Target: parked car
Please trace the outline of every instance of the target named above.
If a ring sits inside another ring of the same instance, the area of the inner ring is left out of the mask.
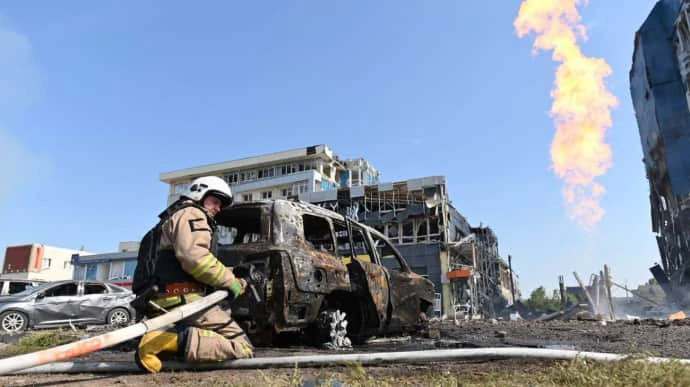
[[[41,284],[47,282],[42,280],[13,279],[4,278],[0,278],[0,296],[10,295],[22,292],[30,288],[39,286]]]
[[[72,325],[77,326],[89,324],[109,324],[115,326],[127,325],[132,321],[135,312],[129,304],[135,297],[130,290],[113,284],[97,281],[68,281],[47,282],[41,285],[10,296],[0,297],[0,331],[7,333],[18,333],[30,328],[41,328],[67,326]]]
[[[338,311],[346,313],[348,335],[355,344],[373,335],[413,331],[422,328],[426,322],[426,313],[434,303],[434,286],[431,281],[411,271],[404,258],[388,239],[377,230],[315,205],[298,201],[278,199],[238,204],[224,210],[215,217],[219,225],[229,228],[222,229],[216,254],[224,264],[233,266],[236,274],[246,279],[250,285],[245,294],[232,303],[233,315],[257,345],[271,345],[280,336],[296,335],[303,340],[315,339],[322,343],[328,341],[331,321]]]

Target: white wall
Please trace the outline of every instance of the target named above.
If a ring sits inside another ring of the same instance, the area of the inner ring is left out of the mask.
[[[88,255],[93,254],[88,252],[61,248],[43,245],[44,250],[42,266],[40,272],[17,273],[15,274],[24,274],[24,277],[13,277],[17,278],[37,279],[49,281],[68,280],[73,278],[73,267],[70,263],[73,254]],[[50,265],[48,268],[48,258],[50,261]]]

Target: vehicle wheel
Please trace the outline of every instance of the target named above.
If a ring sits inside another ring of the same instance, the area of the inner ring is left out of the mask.
[[[28,319],[27,315],[21,312],[15,311],[8,311],[0,314],[0,327],[3,332],[13,334],[20,333],[24,331],[28,325]]]
[[[130,313],[124,308],[115,308],[108,313],[106,321],[112,327],[120,327],[128,325],[130,323],[131,319]]]

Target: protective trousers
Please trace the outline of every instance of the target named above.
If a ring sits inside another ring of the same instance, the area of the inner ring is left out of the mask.
[[[241,328],[232,318],[229,310],[225,311],[218,306],[214,306],[210,309],[199,314],[191,316],[180,323],[181,328],[186,326],[185,333],[186,337],[182,343],[184,347],[180,348],[187,362],[212,362],[253,357],[253,347],[249,339]]]

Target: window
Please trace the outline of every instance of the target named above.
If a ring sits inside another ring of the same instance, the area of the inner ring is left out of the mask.
[[[267,239],[267,236],[263,235],[262,224],[261,208],[243,208],[235,208],[225,213],[223,217],[223,224],[220,224],[219,231],[221,228],[228,231],[222,231],[219,239],[219,243],[224,244],[230,244],[234,245],[253,242]]]
[[[45,269],[47,269],[51,267],[52,259],[50,258],[43,258],[42,264],[42,268]]]
[[[237,183],[238,181],[238,173],[232,173],[227,175],[226,175],[223,177],[224,179],[229,185],[233,185]]]
[[[316,216],[305,214],[303,217],[304,240],[314,248],[321,251],[334,253],[334,243],[330,225],[327,219]]]
[[[73,282],[69,283],[63,284],[49,289],[45,291],[45,297],[71,296],[77,295],[77,284]]]
[[[402,243],[413,243],[414,241],[414,229],[413,220],[408,220],[403,222],[402,221],[402,226],[403,234]]]
[[[12,282],[10,282],[9,285],[9,294],[13,294],[21,292],[31,287],[32,287],[30,283]]]
[[[124,279],[132,279],[134,274],[135,268],[136,270],[137,261],[136,259],[132,259],[125,262],[124,277]]]
[[[178,183],[173,185],[173,193],[176,194],[184,194],[188,192],[189,190],[190,184],[188,183]]]
[[[403,265],[401,259],[396,252],[393,247],[389,242],[382,238],[377,237],[376,235],[372,235],[374,242],[375,247],[378,251],[379,255],[381,259],[381,264],[385,267],[390,270],[398,271],[402,271]]]
[[[96,280],[97,274],[97,264],[87,264],[86,269],[86,274],[84,278],[84,279],[89,280]]]
[[[362,261],[371,262],[371,251],[368,243],[361,229],[353,224],[352,233],[353,231],[352,239],[353,247],[351,248],[347,229],[345,224],[340,222],[334,222],[334,228],[336,235],[338,250],[337,249],[338,256],[342,258],[344,263],[348,264],[351,260],[352,251],[353,249],[357,258]]]
[[[243,196],[242,197],[244,202],[247,202],[252,201],[252,194],[250,193],[248,194],[243,194]]]
[[[285,188],[281,190],[281,196],[286,197],[291,196],[292,194],[292,189],[290,188]]]
[[[416,233],[417,241],[419,242],[428,240],[427,239],[427,233],[428,235],[427,227],[427,219],[416,219],[415,222]]]
[[[268,199],[272,198],[272,191],[266,191],[261,193],[262,197],[262,199]]]
[[[92,294],[103,294],[108,293],[107,289],[104,285],[100,284],[90,283],[88,283],[84,285],[84,293],[85,295]]]
[[[81,280],[85,279],[86,271],[86,267],[83,265],[77,265],[74,270],[74,274],[73,278],[79,280]]]
[[[263,178],[267,178],[274,177],[275,173],[275,168],[273,167],[267,167],[269,168],[264,168],[258,171],[258,177],[259,179]]]
[[[292,185],[292,192],[297,194],[301,194],[302,193],[307,192],[307,182],[305,181],[303,181]]]
[[[391,223],[387,225],[386,226],[387,232],[385,235],[393,241],[396,242],[398,241],[399,231],[399,224],[397,223]]]
[[[101,264],[97,264],[96,274],[96,278],[94,279],[101,281],[105,281],[107,280],[109,275],[110,267],[109,263],[99,263]]]
[[[120,261],[116,262],[111,262],[110,265],[110,269],[108,278],[109,280],[122,279],[124,274],[124,263],[123,261]]]

